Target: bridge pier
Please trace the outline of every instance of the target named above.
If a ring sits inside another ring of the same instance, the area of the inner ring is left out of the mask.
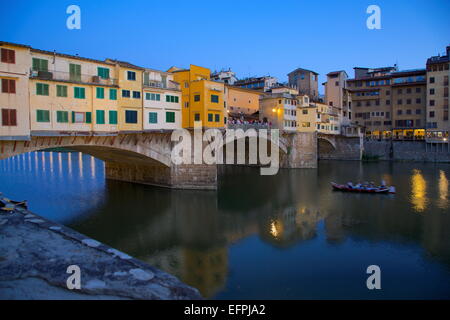
[[[314,132],[296,132],[294,133],[284,133],[283,136],[285,138],[287,151],[286,153],[280,153],[280,168],[317,168],[317,134]]]

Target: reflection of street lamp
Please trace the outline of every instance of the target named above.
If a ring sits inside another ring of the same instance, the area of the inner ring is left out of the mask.
[[[443,141],[446,142],[447,140],[447,138],[443,138]]]
[[[276,111],[275,107],[274,109],[273,107],[272,112],[275,113]]]

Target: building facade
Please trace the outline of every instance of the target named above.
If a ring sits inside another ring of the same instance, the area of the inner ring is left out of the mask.
[[[209,69],[193,65],[190,65],[190,69],[178,69],[174,67],[168,70],[168,72],[173,72],[174,80],[181,85],[182,99],[182,128],[193,128],[196,123],[201,123],[203,127],[214,128],[224,128],[227,120],[225,105],[225,87],[224,83],[212,81],[210,79],[210,71]]]
[[[224,87],[226,92],[225,97],[225,103],[227,115],[229,120],[236,119],[247,121],[259,119],[259,99],[262,94],[261,92],[256,91],[228,85]]]
[[[181,128],[182,121],[181,106],[182,99],[180,86],[173,78],[173,74],[152,69],[145,69],[143,76],[143,130],[171,130]]]
[[[278,79],[274,77],[268,76],[265,76],[261,77],[251,77],[244,79],[236,81],[234,85],[238,87],[265,92],[267,92],[278,83]]]
[[[298,90],[299,94],[305,94],[309,96],[312,100],[317,101],[319,97],[318,86],[318,73],[313,71],[301,68],[298,68],[288,74],[288,80],[289,86],[294,86]]]
[[[222,82],[229,85],[234,85],[238,80],[236,77],[235,73],[230,69],[228,70],[222,70],[211,74],[211,80],[215,81]]]
[[[289,132],[295,132],[297,129],[297,114],[298,96],[290,93],[272,93],[260,97],[260,119],[261,121],[270,123],[272,128],[274,128]]]
[[[427,141],[434,142],[448,142],[449,138],[450,125],[449,120],[449,77],[450,73],[449,68],[450,46],[446,46],[446,55],[440,56],[435,56],[428,59],[426,64],[427,98],[426,105],[427,109],[426,116],[426,122],[427,126],[426,133]]]
[[[30,137],[30,112],[29,93],[29,83],[28,79],[29,71],[31,66],[29,57],[30,47],[28,46],[15,44],[4,42],[0,42],[0,135],[0,139],[28,140]]]

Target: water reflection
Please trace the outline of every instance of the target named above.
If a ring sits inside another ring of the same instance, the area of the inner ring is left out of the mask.
[[[339,162],[322,162],[318,170],[281,170],[277,176],[260,176],[258,169],[225,167],[220,169],[218,192],[171,190],[113,181],[105,181],[103,163],[87,155],[58,153],[53,178],[43,172],[44,161],[33,163],[33,175],[14,167],[18,159],[0,161],[0,181],[2,188],[12,198],[28,198],[34,211],[70,225],[79,231],[139,258],[178,277],[185,282],[198,288],[206,298],[370,298],[370,294],[361,285],[365,280],[364,267],[375,262],[391,272],[383,281],[389,290],[384,290],[381,296],[385,298],[405,298],[450,297],[450,235],[448,229],[450,217],[442,208],[448,208],[448,165],[430,165],[379,163],[365,165]],[[395,196],[339,193],[331,190],[329,181],[379,181],[381,178],[398,188]],[[38,159],[34,153],[26,156]],[[40,157],[48,162],[50,157]]]
[[[448,180],[443,170],[439,170],[439,197],[438,206],[442,209],[447,209],[448,207]]]
[[[412,186],[411,200],[414,210],[418,212],[423,212],[426,208],[427,202],[428,200],[426,194],[426,189],[427,187],[426,182],[420,170],[414,169],[411,178],[411,188]]]

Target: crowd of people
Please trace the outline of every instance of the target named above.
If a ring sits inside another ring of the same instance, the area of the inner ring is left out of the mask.
[[[272,126],[272,123],[270,122],[259,120],[250,120],[236,119],[230,118],[229,120],[228,118],[227,124],[235,124],[252,125],[271,126]]]

